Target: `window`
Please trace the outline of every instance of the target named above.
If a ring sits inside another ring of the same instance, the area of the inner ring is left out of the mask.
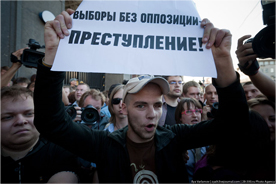
[[[274,68],[271,68],[270,71],[272,74],[274,72]]]
[[[261,66],[265,64],[263,62],[259,62],[260,67]]]
[[[274,61],[270,61],[270,65],[274,65]]]
[[[268,68],[267,69],[266,67],[265,72],[268,73]]]
[[[267,61],[265,61],[264,64],[267,65],[270,63]]]

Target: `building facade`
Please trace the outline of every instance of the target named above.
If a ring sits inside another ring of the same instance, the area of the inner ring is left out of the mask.
[[[27,47],[27,44],[30,38],[34,39],[42,45],[44,45],[44,27],[45,23],[43,21],[39,16],[40,13],[46,10],[50,11],[56,16],[68,8],[76,10],[79,5],[82,1],[71,1],[58,0],[54,1],[1,1],[1,66],[11,66],[12,64],[10,60],[10,54],[15,51],[19,49]],[[82,81],[86,83],[92,88],[100,89],[101,91],[108,90],[111,85],[115,83],[122,83],[123,80],[128,80],[132,75],[116,74],[96,73],[68,72],[66,72],[66,77],[63,84],[69,84],[69,80],[72,78],[76,78],[80,81]],[[36,69],[22,66],[17,72],[13,78],[21,77],[25,77],[29,78],[36,73]],[[39,49],[36,51],[44,52],[44,49]],[[79,60],[77,63],[80,64]]]
[[[275,59],[267,58],[269,59],[258,59],[259,64],[260,68],[260,72],[261,71],[275,81]]]

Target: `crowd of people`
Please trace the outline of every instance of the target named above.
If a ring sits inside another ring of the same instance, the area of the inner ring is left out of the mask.
[[[38,62],[37,72],[30,79],[22,77],[13,79],[16,72],[21,66],[20,57],[25,48],[11,53],[18,58],[19,62],[14,62],[10,68],[6,67],[1,67],[1,182],[6,183],[52,182],[69,183],[188,183],[196,181],[275,181],[275,82],[252,65],[258,56],[254,53],[251,43],[243,43],[251,36],[247,35],[239,39],[236,55],[243,70],[252,80],[241,85],[239,75],[234,69],[230,52],[232,35],[229,30],[215,28],[208,19],[203,19],[200,26],[205,29],[202,42],[206,43],[206,48],[212,50],[218,76],[212,83],[205,86],[193,81],[183,82],[182,76],[161,76],[141,75],[111,86],[107,91],[102,92],[97,89],[91,89],[89,85],[75,78],[70,79],[70,85],[64,85],[65,72],[51,71],[59,40],[68,35],[73,21],[70,16],[74,11],[70,9],[64,11],[53,21],[48,21],[45,26],[45,57]]]

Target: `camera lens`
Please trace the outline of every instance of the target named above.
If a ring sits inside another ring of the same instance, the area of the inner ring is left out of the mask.
[[[86,116],[87,119],[93,119],[94,115],[95,114],[89,113],[87,113]]]
[[[214,102],[216,103],[212,103],[214,104],[212,105],[214,109],[218,110],[219,106],[219,103],[218,102]]]
[[[100,118],[98,111],[93,107],[94,106],[89,105],[88,106],[82,109],[81,119],[87,124],[90,124],[95,122],[99,120]]]
[[[253,41],[252,46],[254,51],[258,56],[260,58],[275,58],[275,24],[271,25],[270,25],[260,31],[255,37]]]

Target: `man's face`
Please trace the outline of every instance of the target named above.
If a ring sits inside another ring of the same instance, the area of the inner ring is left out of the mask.
[[[260,105],[256,105],[252,107],[251,108],[251,109],[257,112],[263,117],[267,124],[269,128],[270,132],[270,137],[271,141],[274,141],[275,139],[275,112],[273,108],[269,105],[263,104],[264,105],[258,104]]]
[[[23,145],[33,140],[38,138],[39,134],[33,123],[34,117],[34,111],[33,98],[29,96],[27,98],[23,96],[16,99],[8,97],[4,97],[1,101],[1,143],[2,147],[7,148],[12,148],[15,146]]]
[[[182,81],[183,82],[181,77],[177,76],[170,76],[169,78],[168,76],[168,81],[170,89],[169,93],[166,95],[168,96],[176,98],[181,96],[182,92]],[[171,84],[171,82],[175,82],[175,84]],[[180,82],[181,84],[179,84]]]
[[[85,92],[89,90],[90,89],[86,86],[88,85],[78,85],[75,92],[75,98],[77,102],[79,101],[81,97]]]
[[[75,81],[71,81],[70,86],[72,86],[73,87],[78,85],[78,82],[74,80]]]
[[[127,117],[125,116],[127,115],[123,114],[122,109],[122,99],[119,104],[112,104],[113,110],[116,117],[122,119]],[[123,96],[123,89],[121,89],[113,96],[113,100],[115,98],[122,98]]]
[[[261,95],[262,93],[252,84],[248,84],[250,85],[244,85],[243,87],[247,100],[252,99],[250,98],[254,98],[258,95]]]
[[[216,89],[213,85],[210,85],[206,87],[205,90],[204,98],[207,100],[206,103],[208,105],[212,106],[213,103],[218,102],[218,97]]]
[[[91,96],[87,96],[84,101],[84,107],[88,106],[86,105],[91,105],[95,108],[96,108],[99,114],[100,114],[101,109],[102,105],[100,104],[102,104],[101,99],[97,100],[93,99]]]
[[[189,86],[187,93],[182,95],[185,97],[192,98],[194,98],[198,100],[200,99],[200,89],[196,87],[192,86],[190,88]]]
[[[149,83],[141,90],[135,94],[128,94],[126,98],[126,103],[123,103],[123,112],[128,115],[129,126],[128,130],[127,135],[132,141],[138,143],[147,142],[153,139],[158,123],[162,113],[162,92],[159,86],[153,83]]]

